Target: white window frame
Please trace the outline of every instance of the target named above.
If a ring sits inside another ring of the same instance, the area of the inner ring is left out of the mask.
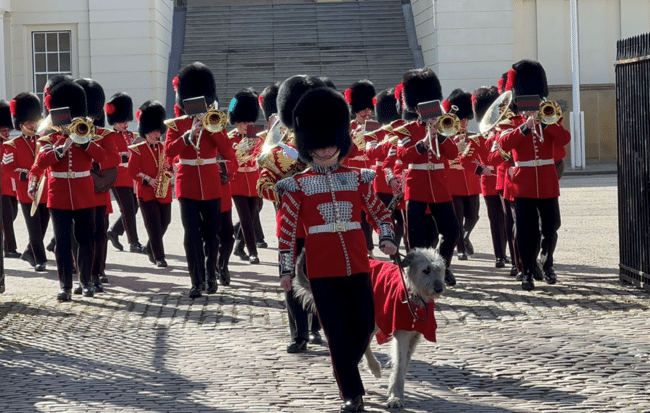
[[[39,98],[43,100],[43,89],[37,87],[37,75],[46,75],[48,79],[56,75],[62,74],[67,75],[72,75],[74,66],[74,57],[73,30],[69,29],[58,29],[50,30],[44,29],[42,30],[32,30],[29,32],[30,36],[30,45],[32,65],[32,88]],[[47,55],[55,53],[59,56],[59,70],[60,68],[60,53],[68,53],[70,57],[69,71],[60,71],[62,70],[52,71],[48,70],[47,65]],[[46,47],[44,52],[37,52],[35,49],[35,39],[37,34],[43,34],[45,37]],[[51,52],[47,50],[47,42],[48,34],[53,34],[57,34],[57,48],[56,52]],[[69,37],[69,50],[63,51],[59,49],[60,45],[58,38],[59,33],[67,33]],[[36,66],[36,58],[37,54],[44,54],[46,57],[46,71],[37,71]]]

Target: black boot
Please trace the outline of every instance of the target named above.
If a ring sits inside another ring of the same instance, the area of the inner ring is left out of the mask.
[[[0,274],[0,294],[5,292],[5,276],[4,274]]]
[[[212,274],[207,276],[206,285],[206,293],[209,294],[213,294],[217,292],[218,286],[217,282],[216,281],[216,274]]]
[[[63,302],[67,302],[71,301],[71,290],[69,289],[62,289],[57,295],[57,300]]]
[[[220,268],[218,274],[219,281],[221,285],[226,286],[230,285],[230,281],[231,281],[229,270],[227,266]]]
[[[533,272],[534,271],[527,271],[523,273],[522,284],[522,289],[526,291],[531,291],[534,289]]]
[[[456,285],[456,281],[455,277],[448,267],[445,271],[445,276],[444,280],[446,285],[450,286],[454,286]]]
[[[557,276],[553,268],[554,267],[550,267],[544,270],[544,279],[547,284],[555,284],[557,281]]]
[[[94,290],[94,292],[98,293],[102,293],[104,292],[104,288],[102,284],[98,275],[95,275],[91,277],[91,285]]]
[[[51,240],[46,247],[46,250],[50,252],[54,252],[55,247],[56,243],[55,238],[52,238]]]
[[[95,293],[93,286],[90,284],[83,284],[82,287],[82,294],[84,297],[88,297],[90,298],[94,296],[94,291]]]
[[[346,399],[343,405],[341,405],[340,412],[346,413],[347,412],[364,412],[364,405],[363,400],[361,395],[356,397],[351,399]]]
[[[110,241],[114,248],[115,248],[120,251],[123,251],[123,245],[120,243],[118,235],[109,230],[110,231],[107,231],[108,240]]]

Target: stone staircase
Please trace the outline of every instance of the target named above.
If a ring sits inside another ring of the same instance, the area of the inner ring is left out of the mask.
[[[400,0],[373,0],[360,2],[312,3],[257,5],[188,7],[181,67],[194,61],[201,61],[210,67],[214,72],[221,107],[227,106],[232,96],[242,87],[252,87],[259,92],[269,84],[297,74],[329,76],[341,92],[355,81],[367,78],[374,82],[377,92],[399,83],[403,74],[414,67],[413,55],[408,43]]]

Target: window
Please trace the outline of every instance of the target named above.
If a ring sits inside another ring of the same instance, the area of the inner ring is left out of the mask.
[[[55,31],[53,32],[32,32],[33,56],[34,92],[43,100],[43,90],[48,79],[58,74],[71,75],[71,31]]]

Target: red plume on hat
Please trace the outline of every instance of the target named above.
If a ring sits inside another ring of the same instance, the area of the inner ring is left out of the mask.
[[[500,94],[504,92],[503,88],[504,86],[504,79],[502,78],[500,78],[497,83],[497,89],[499,93]]]
[[[136,120],[139,121],[140,121],[140,119],[142,112],[141,110],[137,110],[135,116],[136,116]]]
[[[451,102],[448,100],[444,100],[442,103],[442,107],[445,113],[449,113],[451,109]]]
[[[344,94],[345,99],[348,104],[351,104],[352,102],[352,92],[353,92],[351,88],[347,88],[349,89],[345,89]]]
[[[180,117],[182,116],[183,112],[179,105],[178,104],[174,104],[174,111],[175,117]]]
[[[503,91],[507,91],[511,90],[514,86],[516,79],[517,73],[515,69],[509,69],[507,76],[507,80],[505,86],[505,90]]]
[[[177,76],[176,75],[173,79],[173,87],[174,91],[177,91],[178,89],[179,77]]]
[[[112,115],[115,111],[115,105],[111,103],[109,103],[105,105],[104,109],[107,115]]]
[[[12,116],[16,116],[16,105],[17,103],[15,99],[13,101],[12,99],[9,103],[10,112]]]

